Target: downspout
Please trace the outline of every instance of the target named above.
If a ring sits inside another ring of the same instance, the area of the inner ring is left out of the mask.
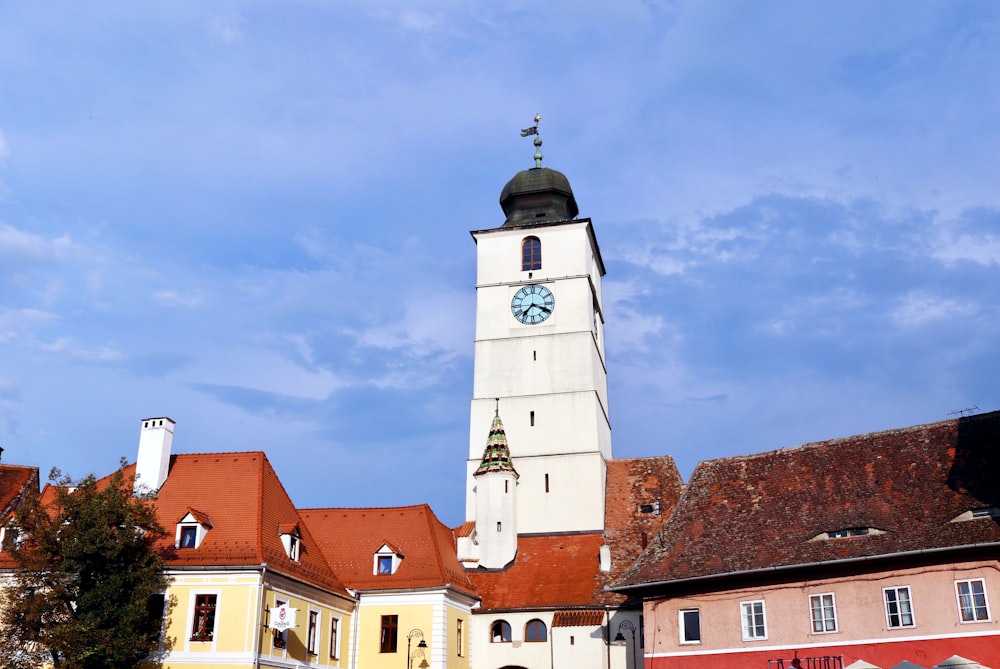
[[[358,665],[358,640],[360,624],[360,592],[348,589],[348,591],[354,598],[354,614],[352,618],[352,641],[350,651],[349,667],[357,669]]]
[[[261,631],[263,623],[264,603],[264,590],[267,565],[265,562],[260,565],[261,571],[261,577],[258,594],[259,603],[254,636],[254,668],[259,669],[260,665],[261,643]]]
[[[605,634],[606,649],[607,659],[607,667],[611,669],[611,662],[610,647],[611,643],[610,630],[610,611],[606,609],[605,613],[606,617]]]

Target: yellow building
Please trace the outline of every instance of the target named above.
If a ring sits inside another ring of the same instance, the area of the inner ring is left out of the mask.
[[[263,452],[169,455],[174,423],[168,417],[143,420],[135,478],[135,491],[153,494],[160,523],[168,534],[159,547],[167,562],[170,585],[164,595],[164,629],[158,658],[166,669],[224,667],[345,667],[356,601],[331,569]],[[294,626],[276,630],[294,617]]]
[[[368,669],[469,669],[471,609],[479,603],[472,584],[456,557],[453,531],[438,520],[427,504],[407,507],[346,509],[342,508],[301,510],[300,515],[339,578],[359,597],[356,623],[350,645],[350,666]]]

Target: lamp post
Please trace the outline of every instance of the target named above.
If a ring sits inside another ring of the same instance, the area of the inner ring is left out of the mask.
[[[408,633],[407,638],[407,669],[411,669],[411,643],[414,638],[419,638],[420,640],[417,645],[417,649],[426,649],[427,647],[423,632],[419,629],[415,628]]]
[[[637,669],[636,660],[635,633],[635,625],[629,620],[624,620],[619,625],[617,634],[615,638],[615,642],[626,642],[625,638],[623,634],[623,630],[627,630],[631,633],[632,647],[632,658],[633,656],[632,668]]]

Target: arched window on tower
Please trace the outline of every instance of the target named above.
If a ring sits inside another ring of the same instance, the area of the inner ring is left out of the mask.
[[[539,238],[532,236],[528,236],[522,242],[522,271],[538,270],[541,269],[541,244]]]
[[[532,619],[525,625],[525,641],[530,642],[543,642],[547,641],[547,629],[545,623],[538,619]]]

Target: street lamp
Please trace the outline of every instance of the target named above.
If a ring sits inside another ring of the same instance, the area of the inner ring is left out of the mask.
[[[627,630],[631,633],[632,647],[632,654],[633,660],[632,665],[633,669],[637,668],[636,661],[635,632],[635,625],[629,620],[623,620],[618,627],[618,632],[615,638],[615,642],[625,642],[625,638],[623,634],[623,630]]]
[[[407,636],[407,669],[411,669],[411,643],[414,638],[419,638],[420,640],[417,645],[417,649],[426,649],[427,647],[423,632],[419,629],[412,629]]]

